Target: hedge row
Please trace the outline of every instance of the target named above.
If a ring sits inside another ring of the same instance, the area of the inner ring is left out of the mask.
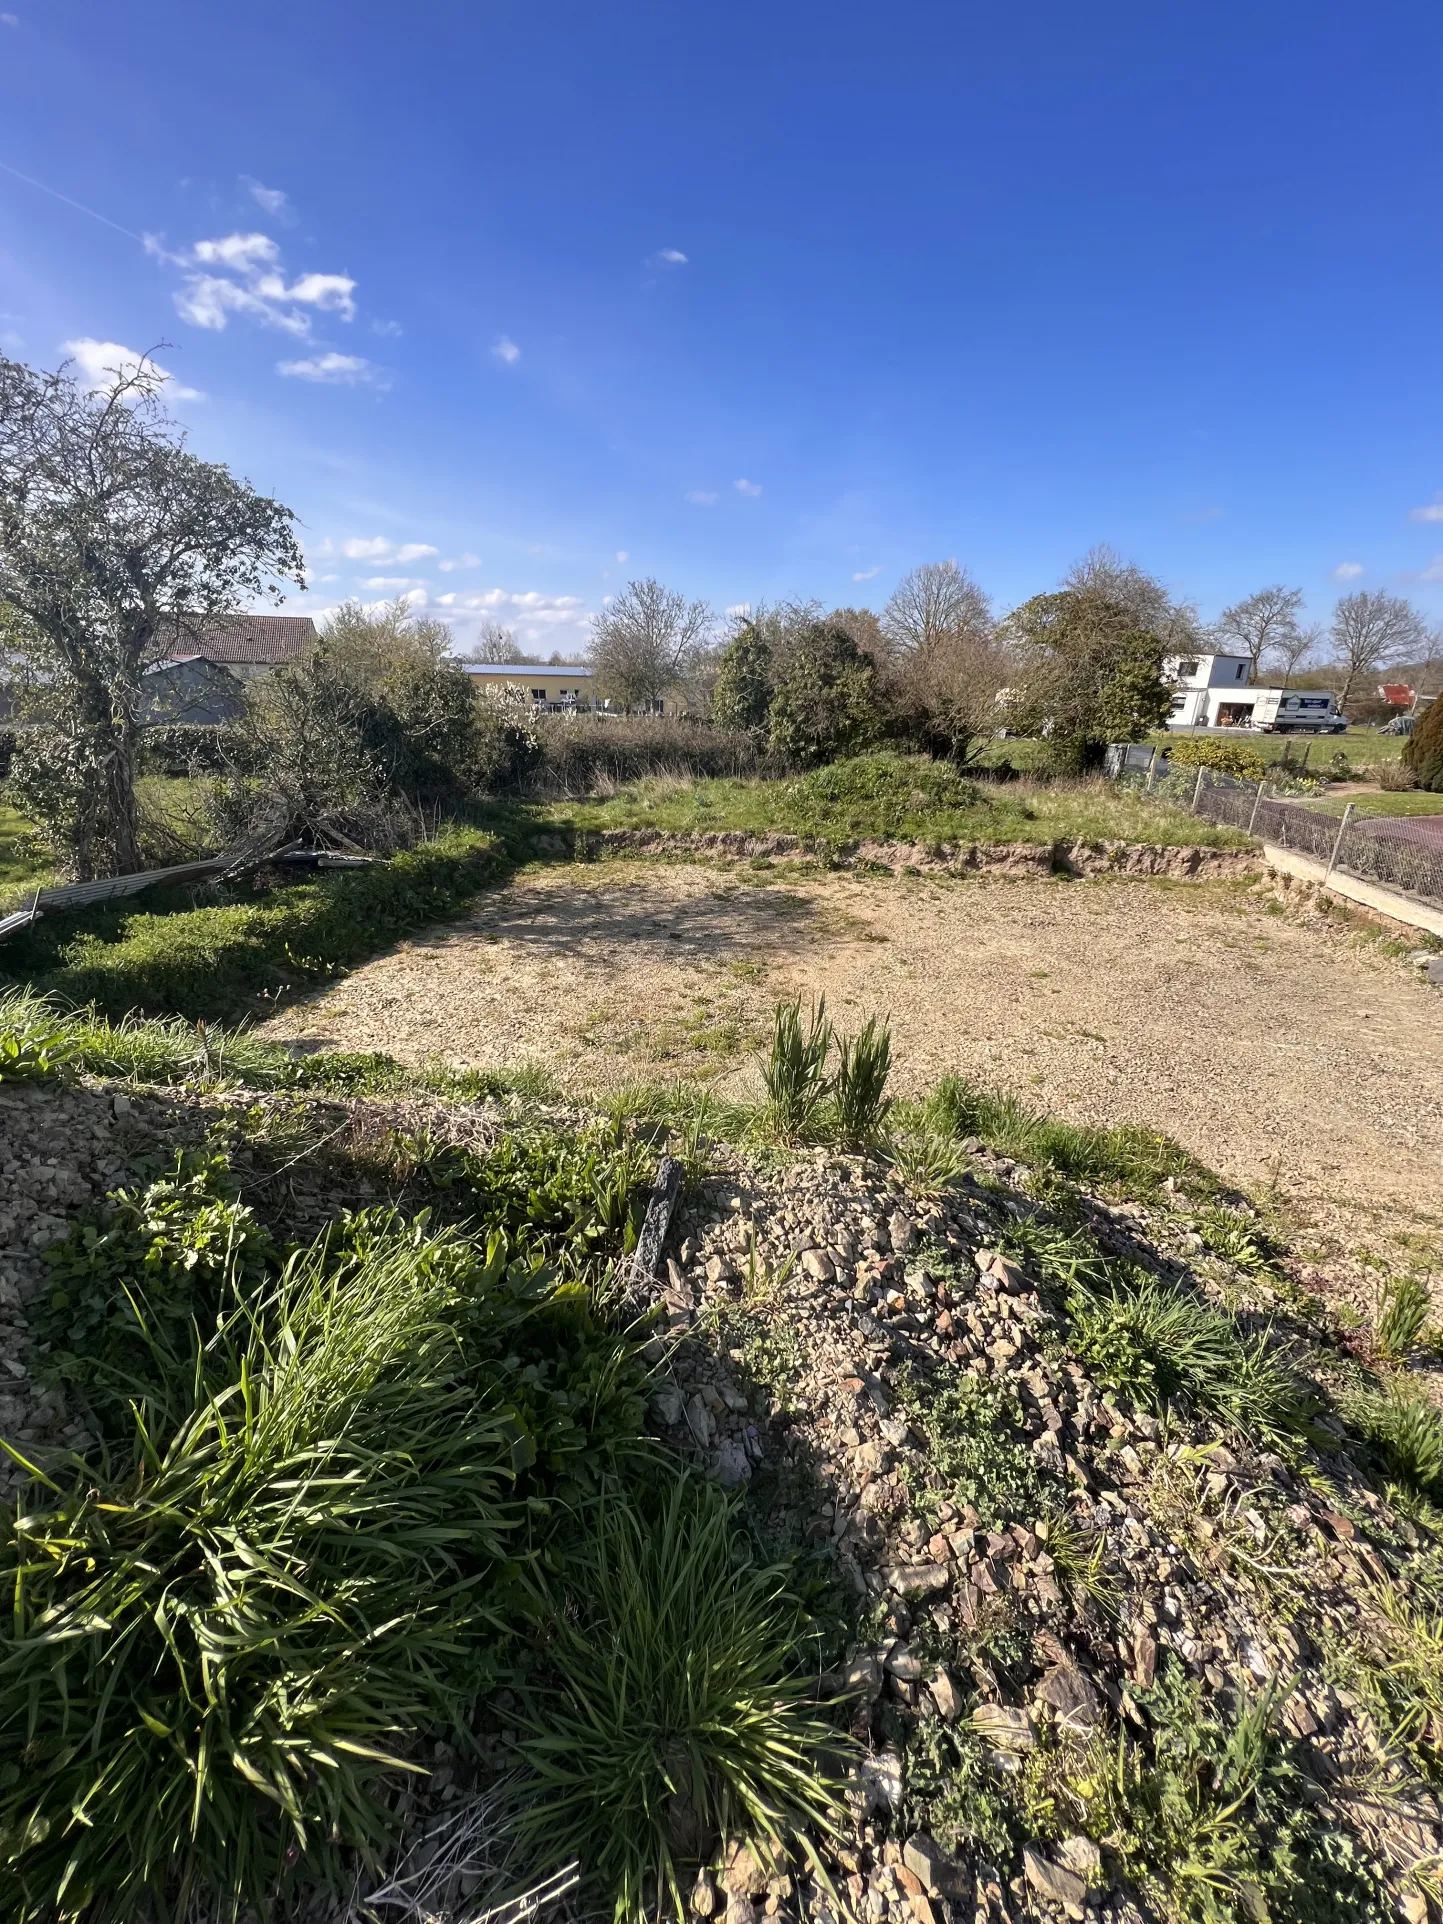
[[[505,859],[497,837],[474,831],[458,831],[377,866],[277,888],[251,902],[200,908],[135,908],[123,905],[46,919],[0,951],[0,968],[75,1007],[90,1005],[114,1020],[132,1012],[180,1015],[190,1020],[234,1019],[254,1009],[255,998],[322,979],[365,958],[412,929],[456,915],[502,869]]]

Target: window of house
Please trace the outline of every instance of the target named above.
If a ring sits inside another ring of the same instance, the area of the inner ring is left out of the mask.
[[[1240,682],[1245,679],[1246,667],[1247,663],[1238,663],[1236,670],[1236,680]]]
[[[1187,702],[1187,697],[1182,695],[1177,695],[1172,698],[1172,708],[1174,712],[1178,711],[1185,707]]]
[[[1196,659],[1181,661],[1178,666],[1178,675],[1180,679],[1190,679],[1198,673],[1199,663]]]
[[[531,698],[535,701],[545,701],[547,697],[545,688],[533,688],[530,691]]]

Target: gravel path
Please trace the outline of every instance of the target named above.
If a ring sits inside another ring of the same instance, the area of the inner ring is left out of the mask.
[[[470,921],[407,943],[271,1020],[262,1033],[388,1051],[406,1061],[504,1067],[537,1062],[571,1088],[679,1075],[713,1078],[724,1091],[747,1086],[747,1059],[779,994],[822,992],[847,1027],[877,1009],[892,1016],[897,1087],[916,1092],[954,1069],[1008,1086],[1075,1120],[1144,1122],[1169,1131],[1213,1167],[1253,1189],[1272,1182],[1318,1211],[1342,1204],[1358,1219],[1403,1207],[1425,1228],[1443,1222],[1443,1003],[1393,961],[1236,883],[950,879],[720,871],[698,865],[612,862],[532,871],[489,898]]]

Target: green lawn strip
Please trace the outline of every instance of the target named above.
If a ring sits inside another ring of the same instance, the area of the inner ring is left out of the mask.
[[[791,834],[813,845],[836,847],[863,840],[910,841],[933,847],[948,845],[1120,841],[1163,846],[1247,847],[1247,837],[1100,781],[1036,786],[976,782],[946,764],[917,757],[878,753],[795,778],[688,780],[652,778],[624,785],[610,798],[554,803],[537,811],[541,819],[573,830],[646,829],[685,834],[713,831]]]
[[[17,895],[27,886],[42,886],[50,880],[50,867],[32,840],[33,828],[28,819],[6,803],[0,800],[0,907],[14,906],[5,899],[13,890]]]
[[[196,908],[188,891],[153,892],[142,907],[122,902],[68,915],[48,916],[0,950],[3,973],[72,1007],[93,1006],[100,1014],[118,1019],[134,1011],[180,1015],[192,1021],[236,1018],[254,1010],[257,1001],[332,975],[418,927],[456,915],[508,865],[498,838],[481,830],[459,829],[370,869],[333,874],[272,890],[252,901]]]
[[[1376,728],[1351,727],[1341,734],[1313,736],[1255,733],[1249,730],[1194,734],[1187,730],[1160,730],[1147,739],[1161,749],[1186,739],[1243,741],[1250,751],[1270,762],[1286,759],[1301,766],[1306,750],[1306,767],[1309,774],[1324,775],[1336,756],[1342,755],[1356,768],[1398,761],[1406,744],[1406,736],[1385,734]]]
[[[1309,805],[1339,818],[1351,802],[1353,810],[1353,819],[1413,817],[1443,813],[1443,795],[1420,790],[1342,795],[1326,794]]]

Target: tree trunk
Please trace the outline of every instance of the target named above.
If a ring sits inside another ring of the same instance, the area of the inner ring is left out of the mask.
[[[135,728],[128,718],[116,717],[111,721],[106,768],[106,810],[114,874],[138,872],[142,866],[139,836],[139,815],[135,786]]]

